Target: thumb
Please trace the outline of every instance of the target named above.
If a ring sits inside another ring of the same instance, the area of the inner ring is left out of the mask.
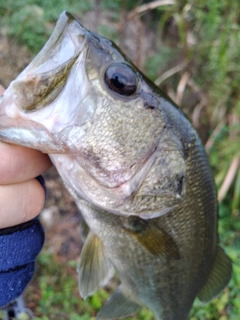
[[[2,95],[5,90],[5,89],[1,84],[0,86],[0,95]]]

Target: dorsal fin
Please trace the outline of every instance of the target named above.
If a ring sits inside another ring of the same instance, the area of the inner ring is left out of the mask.
[[[206,281],[198,294],[198,298],[203,302],[208,302],[210,301],[218,295],[227,285],[231,278],[232,272],[232,262],[228,256],[227,256],[223,250],[223,249],[218,246],[216,255],[214,263],[209,275]]]
[[[142,306],[137,303],[133,301],[122,292],[121,285],[113,294],[106,303],[100,310],[97,315],[96,319],[98,320],[107,319],[111,320],[109,319],[123,318],[131,315],[137,312]]]
[[[96,235],[91,232],[89,232],[81,253],[78,268],[79,277],[78,278],[79,286],[79,290],[81,295],[84,299],[95,292],[98,288],[105,285],[113,275],[114,271],[113,267],[107,256],[106,257],[105,249],[102,242]]]

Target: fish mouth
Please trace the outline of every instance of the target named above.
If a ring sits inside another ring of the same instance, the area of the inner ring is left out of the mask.
[[[82,26],[69,12],[65,11],[61,13],[58,19],[55,27],[50,37],[42,49],[24,71],[22,74],[25,74],[35,72],[35,71],[42,72],[49,70],[54,70],[61,65],[65,63],[70,59],[79,54],[82,49],[82,45],[81,45],[84,41],[86,35],[90,32]],[[53,65],[50,69],[49,65]]]
[[[61,91],[67,80],[67,77],[71,68],[84,48],[85,47],[87,30],[77,22],[71,14],[66,11],[60,15],[53,33],[43,48],[35,58],[23,72],[19,76],[16,80],[12,82],[13,99],[15,104],[23,111],[35,111],[52,102],[58,95]]]
[[[50,123],[54,124],[59,123],[62,119],[66,120],[66,114],[58,107],[50,108],[49,111],[45,107],[55,101],[64,91],[67,84],[68,77],[76,60],[83,56],[87,46],[86,44],[89,32],[68,12],[64,11],[60,16],[53,32],[46,44],[34,59],[10,85],[0,98],[0,140],[10,143],[18,144],[39,150],[48,153],[61,153],[66,152],[66,146],[59,147],[57,141],[55,141]],[[48,119],[47,125],[43,124],[38,120],[41,118]],[[38,116],[38,111],[43,113]],[[46,145],[50,145],[44,147],[44,139]],[[41,136],[41,143],[39,142]]]

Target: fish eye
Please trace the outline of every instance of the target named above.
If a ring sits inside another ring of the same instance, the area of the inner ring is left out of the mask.
[[[137,84],[136,75],[135,73],[130,67],[124,64],[118,63],[120,64],[113,64],[109,66],[105,73],[105,82],[109,88],[111,90],[121,95],[125,96],[129,96],[136,92]]]

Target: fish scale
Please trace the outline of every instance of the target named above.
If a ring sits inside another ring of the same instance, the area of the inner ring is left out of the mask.
[[[13,81],[0,99],[0,140],[37,149],[48,154],[63,180],[66,187],[74,198],[82,215],[86,238],[81,254],[78,269],[80,294],[86,298],[108,283],[116,270],[121,284],[97,314],[97,319],[112,319],[128,317],[144,306],[152,310],[157,320],[186,320],[197,295],[201,301],[208,302],[220,293],[226,286],[231,278],[232,266],[231,261],[218,244],[217,223],[217,203],[214,182],[202,144],[191,124],[175,104],[137,69],[118,47],[108,40],[87,30],[68,13],[63,11],[52,35],[42,50],[26,69]]]

